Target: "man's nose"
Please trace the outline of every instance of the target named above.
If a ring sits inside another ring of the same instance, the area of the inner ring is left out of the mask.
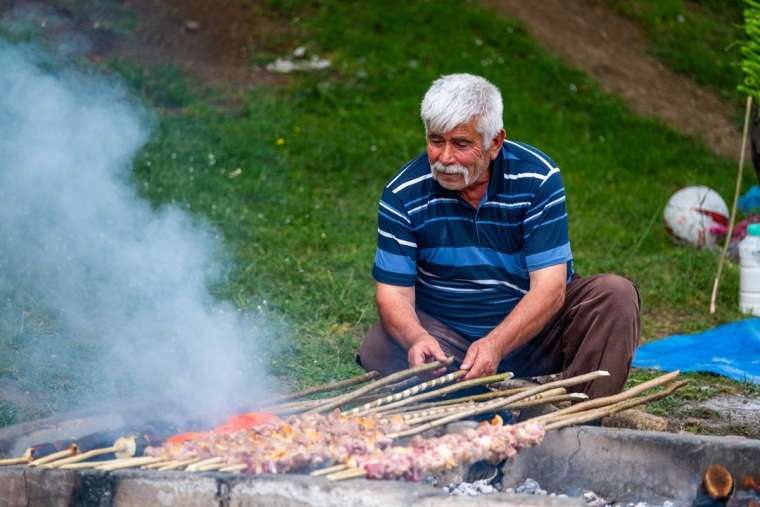
[[[439,158],[440,162],[445,165],[449,165],[455,163],[456,159],[454,155],[454,146],[450,143],[445,143],[443,150]]]

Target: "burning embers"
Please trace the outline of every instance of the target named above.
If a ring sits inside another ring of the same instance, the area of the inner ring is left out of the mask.
[[[495,463],[517,454],[521,448],[537,445],[542,439],[545,431],[600,418],[611,413],[666,396],[685,384],[673,381],[679,372],[659,377],[615,396],[581,402],[516,425],[504,425],[499,416],[474,428],[433,438],[418,436],[423,432],[465,418],[540,404],[578,401],[583,395],[567,394],[566,388],[609,375],[600,371],[534,386],[496,390],[475,396],[439,399],[466,387],[493,384],[510,376],[505,374],[464,382],[455,382],[462,374],[454,372],[423,383],[410,384],[410,377],[448,364],[432,363],[375,380],[376,375],[368,375],[286,396],[263,411],[232,417],[224,424],[208,432],[180,434],[154,441],[142,451],[141,444],[127,450],[127,454],[141,456],[103,461],[90,461],[114,452],[125,450],[125,440],[101,449],[71,448],[65,454],[32,463],[47,468],[93,468],[104,470],[139,467],[162,470],[242,472],[250,474],[308,472],[335,480],[355,478],[419,480],[424,476],[483,460]],[[362,383],[351,391],[316,400],[302,400],[307,395],[340,390]],[[638,396],[646,391],[670,383],[668,387],[650,394]],[[14,461],[28,464],[32,458],[30,454]]]

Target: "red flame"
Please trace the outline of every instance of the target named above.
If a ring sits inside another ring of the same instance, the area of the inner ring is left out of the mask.
[[[187,441],[199,439],[211,434],[217,433],[229,433],[246,429],[256,426],[279,420],[279,418],[274,414],[262,412],[252,412],[244,414],[236,415],[231,417],[221,425],[207,432],[191,432],[175,435],[169,438],[164,442],[167,444],[179,444]]]

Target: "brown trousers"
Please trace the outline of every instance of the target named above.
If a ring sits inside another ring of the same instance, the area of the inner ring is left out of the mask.
[[[518,377],[536,376],[562,372],[565,378],[601,369],[609,371],[612,375],[569,389],[587,394],[593,398],[621,392],[630,369],[633,353],[639,341],[639,312],[640,302],[637,290],[631,281],[616,275],[604,274],[587,277],[575,277],[567,284],[565,301],[561,309],[532,341],[514,351],[499,363],[499,371],[512,371]],[[385,374],[408,368],[407,353],[378,323],[371,328],[361,344],[356,360],[368,371],[375,370]],[[444,324],[425,313],[417,311],[417,315],[422,325],[439,343],[446,354],[454,357],[456,362],[461,363],[471,342]]]

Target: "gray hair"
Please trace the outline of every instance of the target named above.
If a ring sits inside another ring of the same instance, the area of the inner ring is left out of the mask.
[[[489,143],[499,132],[503,127],[503,104],[501,94],[497,87],[482,77],[470,74],[461,73],[442,76],[433,82],[423,99],[420,112],[426,129],[426,133],[433,132],[445,133],[460,125],[475,119],[477,131],[482,135],[484,147],[488,147]]]

